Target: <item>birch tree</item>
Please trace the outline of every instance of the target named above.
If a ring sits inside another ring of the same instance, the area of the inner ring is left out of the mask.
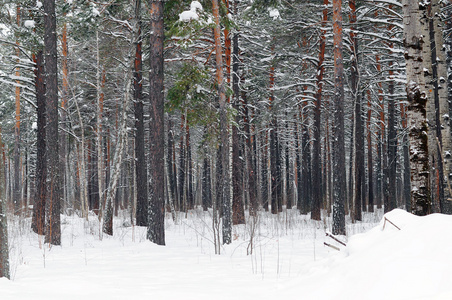
[[[404,32],[403,41],[405,48],[405,56],[407,72],[407,87],[406,85],[407,99],[409,104],[407,113],[408,121],[410,148],[411,188],[411,194],[412,212],[418,215],[425,215],[431,213],[430,184],[430,172],[428,148],[428,128],[426,110],[427,112],[427,96],[423,88],[424,84],[422,57],[422,51],[424,42],[421,34],[419,10],[419,5],[418,1],[402,0],[403,12],[403,20]]]

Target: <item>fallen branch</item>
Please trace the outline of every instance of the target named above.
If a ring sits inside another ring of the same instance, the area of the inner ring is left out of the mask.
[[[388,219],[386,217],[384,218],[385,220],[383,228],[384,231],[385,227],[386,221],[393,225],[395,227],[399,230],[401,230],[401,229]]]
[[[346,243],[345,243],[341,241],[331,234],[327,232],[326,231],[326,236],[330,237],[331,238],[337,242],[344,246],[346,246]]]
[[[329,244],[325,242],[324,241],[324,245],[329,247],[338,251],[339,251],[341,250],[337,247],[333,245]]]

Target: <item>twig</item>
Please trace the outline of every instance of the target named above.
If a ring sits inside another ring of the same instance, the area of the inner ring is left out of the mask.
[[[329,244],[325,242],[324,241],[324,245],[329,247],[338,251],[339,251],[341,250],[337,247],[333,245]]]
[[[327,232],[326,231],[326,236],[330,237],[331,238],[337,242],[344,246],[346,246],[346,243],[345,243],[341,241],[331,234]]]
[[[386,217],[384,218],[385,220],[383,228],[383,231],[385,227],[386,221],[393,225],[395,227],[399,230],[401,230],[401,229],[388,219]]]

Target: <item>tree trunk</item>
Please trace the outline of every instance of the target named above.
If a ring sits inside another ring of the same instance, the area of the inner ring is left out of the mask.
[[[136,191],[137,198],[136,215],[136,222],[137,226],[147,226],[148,200],[148,193],[147,186],[148,182],[146,157],[145,152],[144,110],[143,107],[142,82],[142,45],[141,22],[141,0],[136,0],[135,5],[135,16],[137,20],[138,39],[135,46],[134,77],[134,102],[135,124],[135,155],[136,159],[135,163],[136,181],[137,188]]]
[[[374,212],[374,177],[373,166],[372,133],[371,126],[372,116],[372,112],[371,93],[370,88],[367,92],[368,99],[367,106],[367,155],[368,177],[368,203],[367,212]]]
[[[22,200],[21,189],[22,183],[21,183],[20,152],[20,109],[21,107],[20,102],[21,98],[20,91],[20,81],[16,79],[15,96],[15,116],[14,139],[14,177],[13,192],[14,212],[16,215],[20,214],[23,207]],[[20,27],[21,6],[18,4],[16,8],[16,25]],[[20,53],[19,46],[19,42],[20,41],[16,40],[17,49],[16,47],[17,64],[19,65],[20,60],[19,57]],[[16,66],[15,76],[19,78],[20,74],[19,66]]]
[[[243,156],[242,141],[238,133],[239,127],[243,112],[241,108],[240,91],[239,85],[240,81],[239,72],[239,37],[238,33],[234,33],[232,40],[233,44],[232,66],[233,70],[232,76],[233,98],[233,104],[237,114],[235,120],[237,125],[232,127],[232,141],[233,145],[232,156],[232,166],[233,170],[232,173],[233,195],[233,225],[241,224],[245,224],[245,217],[243,195],[244,195],[243,188],[243,183],[246,177],[244,171],[245,170],[243,161],[241,157]],[[234,15],[237,16],[238,0],[234,0]]]
[[[355,169],[354,180],[355,186],[354,199],[354,220],[362,221],[362,206],[364,202],[365,188],[365,180],[364,137],[364,130],[362,118],[362,96],[359,85],[360,81],[360,78],[358,62],[358,40],[356,34],[356,0],[349,0],[349,6],[350,10],[349,14],[351,50],[352,59],[351,64],[351,76],[350,80],[352,97],[354,101],[354,111],[355,131],[354,129],[355,139],[354,147],[355,153]]]
[[[332,233],[336,235],[345,235],[345,214],[344,205],[346,185],[345,182],[345,154],[344,131],[344,92],[343,77],[342,38],[342,19],[341,10],[342,0],[333,0],[333,35],[334,57],[334,83],[335,87],[334,102],[334,116],[333,139],[333,149],[334,147],[333,158],[334,177],[333,184],[334,197],[333,216],[333,224]]]
[[[9,253],[8,238],[8,232],[7,217],[6,204],[4,180],[4,172],[5,168],[4,163],[6,162],[2,159],[2,165],[0,168],[0,278],[3,277],[10,279]],[[0,147],[2,148],[2,152],[4,151],[3,146],[1,132],[0,135]]]
[[[312,166],[312,204],[311,219],[320,220],[321,218],[320,210],[321,196],[320,188],[321,184],[321,169],[320,165],[321,149],[320,142],[321,144],[321,103],[323,87],[323,78],[325,70],[324,64],[326,40],[325,36],[326,32],[326,24],[328,20],[328,8],[329,0],[323,0],[322,29],[321,31],[319,47],[320,47],[318,64],[317,67],[317,75],[316,82],[317,88],[315,96],[314,120],[313,139]]]
[[[168,144],[167,161],[167,165],[169,185],[169,191],[171,194],[171,198],[173,202],[175,211],[179,211],[179,203],[177,199],[177,173],[175,166],[175,162],[174,135],[172,121],[169,115],[168,118]]]
[[[58,123],[58,95],[57,42],[56,29],[55,0],[43,0],[44,14],[44,25],[45,31],[44,35],[45,55],[46,91],[46,111],[47,115],[46,136],[47,161],[48,165],[48,179],[47,186],[49,188],[46,201],[46,242],[55,245],[61,245],[61,239],[60,209],[61,201],[61,178],[58,152],[59,154]]]
[[[438,34],[443,34],[445,48],[445,58],[440,59],[441,70],[443,63],[447,64],[444,68],[447,70],[441,72],[440,79],[441,87],[445,89],[447,94],[447,101],[441,101],[441,111],[440,113],[443,118],[444,124],[446,131],[442,134],[443,138],[451,137],[451,133],[448,134],[447,131],[450,131],[452,110],[452,36],[449,34],[452,30],[452,7],[449,2],[443,2],[442,12],[445,16],[444,22],[446,27]],[[443,142],[443,154],[445,161],[445,166],[444,171],[446,175],[447,194],[450,194],[449,186],[452,186],[451,180],[452,176],[452,150],[449,150],[449,153],[446,152],[448,147],[447,142]],[[452,214],[452,201],[445,201],[443,208],[445,213]],[[452,198],[452,194],[447,196]],[[443,117],[448,115],[448,118]]]
[[[426,111],[427,97],[426,93],[422,89],[424,85],[422,58],[423,39],[420,35],[421,31],[419,19],[419,5],[418,1],[402,0],[403,11],[404,35],[405,56],[407,72],[407,85],[406,89],[407,93],[408,107],[408,122],[410,145],[411,179],[411,192],[412,212],[418,215],[425,215],[431,212],[429,172],[430,171],[428,149],[428,139],[427,135],[428,129]]]
[[[221,35],[220,30],[220,20],[218,0],[212,0],[212,8],[215,21],[214,33],[216,60],[216,79],[218,86],[219,98],[220,132],[220,143],[221,145],[220,160],[222,164],[222,174],[221,178],[222,186],[222,195],[221,199],[223,216],[223,244],[230,244],[232,241],[232,229],[231,210],[230,187],[229,160],[229,128],[227,114],[226,92],[224,82]]]
[[[164,125],[164,75],[163,71],[164,63],[163,49],[164,35],[163,4],[163,0],[150,0],[151,21],[150,28],[150,70],[149,74],[150,90],[150,158],[150,203],[148,219],[148,228],[147,237],[150,241],[159,245],[165,245],[164,218]]]
[[[40,235],[44,235],[45,223],[45,217],[46,185],[47,172],[46,163],[46,133],[45,129],[46,123],[46,108],[44,72],[43,52],[39,51],[36,56],[35,83],[37,103],[37,142],[36,149],[37,147],[36,176],[36,190],[34,198],[32,224],[32,228],[34,232]]]

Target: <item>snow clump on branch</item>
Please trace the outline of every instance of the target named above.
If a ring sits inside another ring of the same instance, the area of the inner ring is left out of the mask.
[[[179,15],[179,21],[183,21],[187,22],[193,19],[197,20],[199,19],[199,15],[197,13],[198,9],[200,11],[204,10],[200,2],[196,1],[192,1],[190,6],[190,10],[188,11],[184,11],[180,14]]]

